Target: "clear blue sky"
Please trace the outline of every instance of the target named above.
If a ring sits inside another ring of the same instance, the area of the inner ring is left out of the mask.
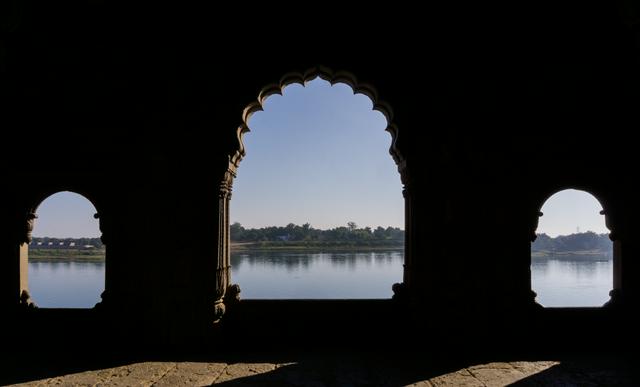
[[[402,188],[396,166],[388,152],[391,136],[385,131],[386,121],[382,114],[372,110],[372,103],[368,97],[358,94],[345,84],[330,85],[327,81],[316,79],[305,86],[294,84],[285,88],[283,96],[273,95],[266,100],[263,111],[253,115],[248,123],[252,131],[244,136],[247,153],[239,168],[231,203],[231,222],[241,222],[245,227],[283,226],[289,223],[303,224],[309,222],[314,227],[323,229],[346,225],[347,221],[354,221],[361,227],[391,226],[404,228],[404,205],[401,193]],[[48,197],[38,208],[33,235],[55,237],[96,237],[100,235],[97,220],[92,217],[97,211],[86,198],[72,192],[61,192]],[[607,233],[599,202],[591,194],[576,190],[564,190],[554,195],[544,204],[537,232],[555,236],[587,231]]]
[[[544,204],[541,210],[544,215],[540,218],[537,233],[545,233],[550,236],[565,235],[576,233],[579,227],[580,232],[591,231],[598,233],[610,233],[605,224],[604,216],[600,214],[602,207],[596,198],[587,192],[573,189],[567,189],[559,192],[551,196]]]
[[[357,94],[346,84],[331,85],[326,81],[317,78],[305,85],[294,84],[287,86],[282,95],[269,96],[264,105],[264,111],[255,113],[249,120],[250,132],[244,136],[247,154],[240,166],[234,187],[230,213],[232,222],[239,222],[246,228],[310,223],[313,227],[322,229],[344,226],[352,220],[360,227],[390,226],[404,228],[404,205],[399,172],[389,152],[392,137],[384,130],[387,125],[385,117],[380,112],[372,110],[372,102],[366,95]]]
[[[90,201],[78,194],[66,191],[51,195],[40,204],[36,211],[38,217],[35,221],[34,228],[32,235],[38,237],[55,237],[59,238],[74,237],[99,237],[100,233],[98,224],[98,220],[93,217],[97,211]]]

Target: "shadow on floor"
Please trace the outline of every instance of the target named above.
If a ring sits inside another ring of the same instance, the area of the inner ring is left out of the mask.
[[[232,370],[218,379],[215,385],[228,387],[251,386],[404,386],[411,385],[440,386],[475,386],[479,387],[494,386],[638,386],[638,379],[633,377],[627,366],[606,361],[602,364],[600,360],[533,361],[512,360],[453,363],[446,364],[424,363],[415,358],[400,360],[389,354],[386,359],[379,358],[375,359],[363,357],[342,359],[336,358],[280,366],[271,371],[238,377]],[[601,366],[593,366],[597,362]]]
[[[30,357],[13,357],[4,361],[0,375],[0,384],[7,384],[40,381],[51,378],[59,378],[55,383],[70,385],[92,385],[97,383],[122,385],[141,384],[160,386],[190,385],[253,386],[403,386],[428,381],[425,385],[499,386],[503,385],[524,386],[568,385],[585,386],[629,386],[640,385],[638,378],[632,374],[632,358],[627,356],[600,354],[570,356],[559,359],[526,358],[515,356],[466,359],[460,354],[439,353],[436,347],[420,352],[384,352],[324,351],[317,353],[235,353],[222,356],[194,356],[155,358],[149,356],[125,359],[127,354],[100,354],[100,359],[93,353],[55,356],[53,352],[45,356],[34,354]]]

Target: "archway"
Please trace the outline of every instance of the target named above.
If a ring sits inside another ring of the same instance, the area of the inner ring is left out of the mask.
[[[601,306],[609,300],[609,292],[613,289],[614,265],[613,244],[609,238],[609,231],[603,218],[604,211],[600,202],[590,193],[573,189],[568,189],[557,192],[547,199],[542,207],[536,239],[531,245],[531,273],[532,289],[537,295],[537,302],[546,307],[590,307]]]
[[[404,212],[409,213],[410,196],[406,184],[406,163],[397,146],[398,130],[393,123],[393,114],[389,106],[378,98],[377,93],[371,86],[361,83],[351,74],[343,72],[334,72],[322,67],[315,67],[304,73],[294,73],[285,75],[278,84],[270,85],[262,89],[257,100],[246,108],[243,115],[243,122],[237,130],[238,149],[233,153],[229,155],[229,166],[221,185],[220,203],[218,267],[217,272],[217,290],[216,315],[219,316],[224,312],[223,299],[230,283],[229,262],[230,264],[229,201],[234,180],[239,165],[245,154],[245,148],[243,140],[244,134],[249,131],[249,119],[253,113],[262,110],[267,97],[274,94],[282,94],[284,89],[287,85],[296,84],[304,85],[317,78],[328,82],[332,85],[343,83],[350,87],[353,93],[363,94],[369,98],[372,108],[382,114],[386,122],[386,127],[382,128],[391,134],[391,145],[387,148],[396,164],[404,185],[402,192],[406,200]],[[406,244],[404,261],[406,266],[410,266],[411,255],[410,246]],[[409,225],[405,224],[406,241],[410,240],[411,229]],[[231,294],[227,293],[227,299],[236,297],[238,287],[233,287]]]
[[[38,307],[57,308],[90,308],[100,301],[100,294],[104,291],[105,275],[105,247],[102,243],[94,205],[85,197],[79,194],[63,190],[49,196],[38,205],[34,213],[34,222],[31,240],[28,246],[28,290],[32,300]]]

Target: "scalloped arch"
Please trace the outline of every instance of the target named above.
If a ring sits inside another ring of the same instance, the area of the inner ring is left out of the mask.
[[[390,133],[392,138],[389,151],[397,166],[402,176],[406,165],[405,159],[397,147],[397,141],[399,133],[397,126],[393,122],[393,112],[389,104],[379,98],[376,89],[370,84],[359,82],[354,74],[344,71],[335,71],[322,66],[317,66],[302,72],[293,72],[285,74],[278,83],[270,84],[262,88],[258,94],[257,99],[249,104],[242,113],[242,123],[237,129],[238,148],[229,158],[231,168],[236,169],[246,153],[243,140],[244,134],[250,131],[248,121],[252,114],[258,111],[262,111],[264,102],[269,96],[276,94],[281,95],[284,88],[291,84],[297,83],[303,85],[316,78],[321,78],[333,85],[337,83],[345,83],[353,89],[354,93],[364,94],[372,101],[373,109],[382,113],[387,122],[386,131]]]

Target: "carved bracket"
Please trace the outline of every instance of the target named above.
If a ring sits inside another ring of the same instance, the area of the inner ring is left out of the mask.
[[[225,313],[226,309],[223,300],[217,300],[214,304],[214,309],[213,313],[214,315],[213,319],[213,323],[218,323],[221,319]]]
[[[599,214],[604,216],[605,224],[606,228],[610,231],[609,234],[609,239],[613,242],[620,239],[621,235],[625,233],[624,227],[622,227],[622,223],[616,213],[610,209],[603,209]]]
[[[23,223],[23,230],[21,234],[19,244],[25,243],[28,244],[32,241],[32,233],[34,226],[35,220],[37,216],[34,212],[28,212]]]
[[[225,173],[224,172],[223,178],[219,186],[219,195],[220,199],[230,199],[232,192],[233,182],[236,176],[235,168],[231,164]]]
[[[532,220],[530,231],[529,230],[530,242],[534,243],[537,238],[537,236],[536,232],[538,228],[539,222],[539,218],[544,215],[542,211],[537,211],[536,215],[532,217],[533,222]]]
[[[240,300],[240,296],[241,290],[239,285],[237,284],[233,284],[228,286],[225,294],[224,301],[225,305],[230,305],[238,303]]]
[[[393,297],[392,295],[392,300],[399,301],[403,302],[407,300],[407,286],[403,283],[395,283],[392,285]]]
[[[101,234],[100,238],[103,244],[107,245],[109,240],[110,234],[108,218],[103,215],[102,213],[96,213],[92,216],[98,220],[99,226],[99,227]]]
[[[20,299],[19,303],[21,308],[28,309],[33,309],[37,308],[36,304],[32,301],[29,292],[26,290],[22,290],[21,294],[20,295]]]

